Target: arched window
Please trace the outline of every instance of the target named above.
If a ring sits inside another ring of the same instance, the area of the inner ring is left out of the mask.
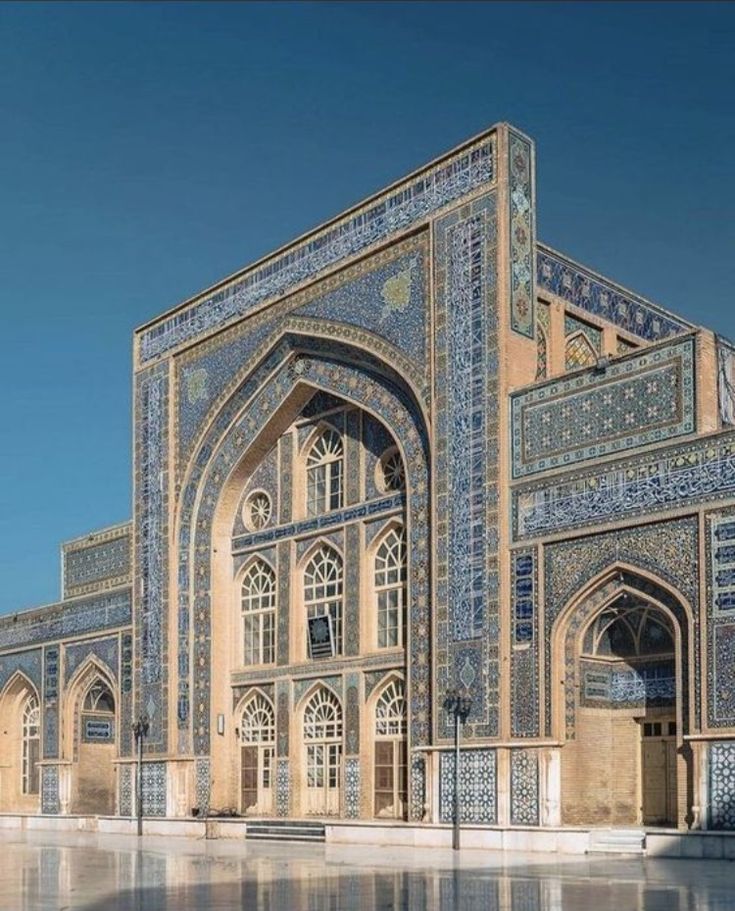
[[[309,741],[320,740],[331,740],[342,739],[342,712],[340,703],[334,693],[322,686],[311,697],[304,711],[304,738]]]
[[[307,516],[315,516],[333,510],[341,508],[343,504],[343,466],[344,450],[342,438],[336,430],[328,429],[321,433],[310,448],[306,461],[307,485]]]
[[[304,572],[304,597],[307,619],[323,616],[330,616],[332,620],[332,628],[335,654],[342,654],[342,608],[343,586],[343,568],[342,559],[336,551],[327,545],[322,545],[307,563]]]
[[[275,659],[275,627],[276,581],[274,572],[266,562],[258,558],[251,563],[244,575],[241,588],[241,606],[243,622],[243,662],[247,665],[272,664]]]
[[[262,694],[258,693],[248,701],[243,710],[241,719],[240,734],[242,743],[261,743],[267,744],[275,742],[275,718],[272,705]]]
[[[24,708],[22,718],[22,794],[27,795],[35,795],[39,793],[39,776],[38,763],[40,756],[40,713],[39,702],[34,693],[27,698]]]
[[[405,529],[392,528],[385,536],[375,554],[374,575],[374,584],[376,596],[377,626],[377,648],[390,648],[404,645],[406,621],[406,540]]]
[[[385,687],[377,700],[375,712],[375,732],[378,737],[406,735],[406,714],[405,687],[403,681],[393,680]]]
[[[84,702],[83,709],[86,712],[103,713],[114,713],[115,709],[114,698],[108,686],[101,679],[96,679],[87,692]]]
[[[405,471],[402,459],[397,447],[390,447],[381,457],[378,467],[378,488],[384,492],[389,493],[401,491],[405,489]]]

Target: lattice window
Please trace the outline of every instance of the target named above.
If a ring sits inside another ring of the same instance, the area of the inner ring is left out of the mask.
[[[257,743],[267,744],[275,742],[275,717],[272,705],[262,694],[256,693],[246,704],[241,715],[240,734],[241,741],[245,743]]]
[[[115,713],[115,702],[112,693],[107,685],[97,677],[88,690],[84,700],[83,709],[86,712],[103,713]]]
[[[241,589],[241,605],[243,625],[243,662],[247,665],[271,664],[275,659],[275,628],[276,580],[274,572],[266,562],[258,558],[251,563],[243,577]]]
[[[342,738],[342,710],[339,700],[331,691],[324,687],[320,687],[311,697],[305,709],[304,716],[304,738],[309,741],[322,740],[333,740]]]
[[[405,489],[405,471],[403,461],[397,447],[392,447],[383,454],[380,460],[378,468],[379,472],[379,476],[378,481],[380,489],[384,492],[397,492]]]
[[[308,619],[323,616],[331,616],[335,650],[335,654],[341,654],[342,646],[343,563],[340,555],[332,548],[327,545],[322,545],[307,563],[304,572],[304,603]]]
[[[404,682],[400,680],[394,680],[385,686],[376,703],[375,717],[375,730],[376,736],[405,736],[407,728],[406,713],[405,688]]]
[[[34,693],[27,698],[24,708],[22,718],[22,794],[27,795],[37,795],[39,791],[39,773],[38,762],[40,758],[40,709],[38,700]]]
[[[405,529],[392,528],[385,535],[375,554],[374,581],[376,597],[377,629],[377,648],[390,648],[404,645],[406,622],[406,538]]]
[[[566,343],[565,354],[565,366],[567,370],[572,370],[594,365],[597,360],[597,355],[595,349],[585,333],[581,332],[569,338]]]
[[[341,508],[343,503],[344,448],[342,438],[335,429],[326,429],[316,440],[309,451],[306,461],[307,483],[307,516],[315,516],[325,512]]]
[[[268,523],[271,517],[272,509],[271,501],[267,493],[263,491],[256,491],[249,496],[244,504],[243,513],[243,521],[246,527],[252,531],[257,531],[263,529]]]

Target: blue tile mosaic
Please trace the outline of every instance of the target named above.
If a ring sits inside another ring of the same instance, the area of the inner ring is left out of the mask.
[[[44,758],[57,758],[59,754],[59,719],[60,673],[60,651],[59,646],[49,646],[44,649],[43,728],[44,732],[43,741],[43,750]]]
[[[62,549],[63,565],[62,575],[63,585],[62,598],[69,598],[94,591],[99,591],[123,585],[131,585],[131,526],[128,524],[88,535],[87,539],[66,543]]]
[[[118,637],[110,637],[103,639],[90,640],[66,646],[64,653],[64,679],[67,683],[79,667],[85,660],[90,655],[100,660],[112,673],[115,680],[118,676]]]
[[[694,337],[687,337],[611,364],[604,371],[592,370],[566,377],[511,395],[512,445],[513,477],[518,478],[618,452],[668,440],[695,432]]]
[[[481,823],[493,825],[497,822],[497,792],[496,751],[491,749],[470,749],[461,751],[459,769],[460,821],[464,823]],[[439,801],[440,821],[445,822],[452,822],[454,818],[454,770],[455,758],[453,752],[441,752],[439,764]]]
[[[40,693],[42,684],[42,654],[41,649],[34,649],[29,651],[0,655],[0,692],[16,672],[20,672],[32,682],[36,689],[37,693]]]
[[[622,329],[648,341],[658,341],[694,328],[692,324],[675,316],[565,257],[545,245],[537,244],[537,281],[539,289],[547,291],[588,312],[611,322]]]
[[[143,815],[147,817],[162,817],[166,816],[167,805],[166,762],[155,762],[145,761],[143,765],[142,795]]]
[[[708,665],[707,681],[708,699],[708,723],[713,729],[735,725],[735,510],[707,515],[706,554],[705,572],[707,593],[707,643]]]
[[[41,810],[42,814],[51,815],[57,815],[61,812],[59,789],[59,770],[57,766],[41,766]]]
[[[512,613],[510,663],[511,689],[511,730],[514,737],[539,736],[539,669],[538,604],[537,555],[535,550],[523,550],[511,555],[511,607]]]
[[[212,418],[211,410],[219,408],[243,366],[252,369],[282,333],[285,318],[307,320],[317,334],[332,333],[334,326],[349,326],[365,331],[392,351],[405,353],[403,359],[412,363],[410,373],[423,377],[426,363],[426,275],[427,241],[425,236],[419,236],[373,256],[325,281],[275,306],[187,353],[177,360],[178,381],[177,430],[179,464],[185,464],[197,436]]]
[[[88,633],[131,625],[131,595],[129,589],[79,599],[0,618],[0,649],[18,648],[54,640],[71,638]]]
[[[320,272],[429,216],[435,211],[491,181],[494,176],[493,141],[487,136],[444,162],[429,169],[392,191],[288,249],[285,253],[269,259],[223,289],[157,323],[140,336],[139,356],[143,364],[179,345],[221,327],[236,317],[242,317],[264,301],[284,294],[299,283],[314,277]]]
[[[136,615],[137,647],[140,663],[137,692],[138,710],[147,712],[150,722],[150,731],[146,747],[149,751],[165,749],[167,736],[164,694],[167,666],[163,656],[167,625],[165,607],[167,599],[167,527],[168,373],[165,365],[137,375],[135,396],[136,408],[136,527],[137,569],[136,586],[137,598]]]
[[[467,640],[477,640],[475,660],[484,667],[482,698],[476,700],[474,720],[468,727],[467,736],[495,736],[498,728],[498,665],[497,474],[498,440],[496,286],[497,227],[495,195],[486,196],[442,218],[435,226],[437,375],[436,379],[437,437],[436,476],[438,513],[447,519],[439,526],[437,576],[438,702],[445,687],[459,685],[459,675],[470,657]]]
[[[666,448],[549,481],[516,488],[513,494],[513,527],[515,540],[653,514],[666,510],[735,496],[735,437],[730,433],[671,448]]]
[[[709,828],[717,830],[735,831],[735,741],[726,741],[711,744],[709,748]]]
[[[536,826],[540,825],[539,800],[539,764],[537,751],[514,749],[510,751],[511,767],[511,802],[510,819],[512,825],[525,826]]]

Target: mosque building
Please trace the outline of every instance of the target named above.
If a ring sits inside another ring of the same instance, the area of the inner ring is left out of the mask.
[[[459,774],[462,822],[501,831],[606,827],[735,830],[735,349],[727,342],[537,241],[533,141],[512,126],[501,123],[284,248],[143,325],[134,335],[133,520],[62,544],[62,598],[56,604],[0,618],[0,813],[126,817],[136,814],[134,721],[145,715],[143,810],[147,817],[192,818],[230,807],[248,819],[333,821],[354,835],[369,824],[416,830],[452,821],[454,809],[454,718],[444,705],[448,690],[469,697]]]

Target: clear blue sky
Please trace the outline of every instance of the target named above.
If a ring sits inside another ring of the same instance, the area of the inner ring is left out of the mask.
[[[216,280],[259,257],[498,120],[515,122],[538,141],[539,238],[696,321],[734,337],[733,280],[735,8],[732,4],[638,3],[372,3],[365,4],[107,3],[0,4],[0,250],[3,352],[0,365],[3,408],[0,453],[0,612],[48,602],[58,598],[58,542],[131,516],[130,348],[133,328]]]

